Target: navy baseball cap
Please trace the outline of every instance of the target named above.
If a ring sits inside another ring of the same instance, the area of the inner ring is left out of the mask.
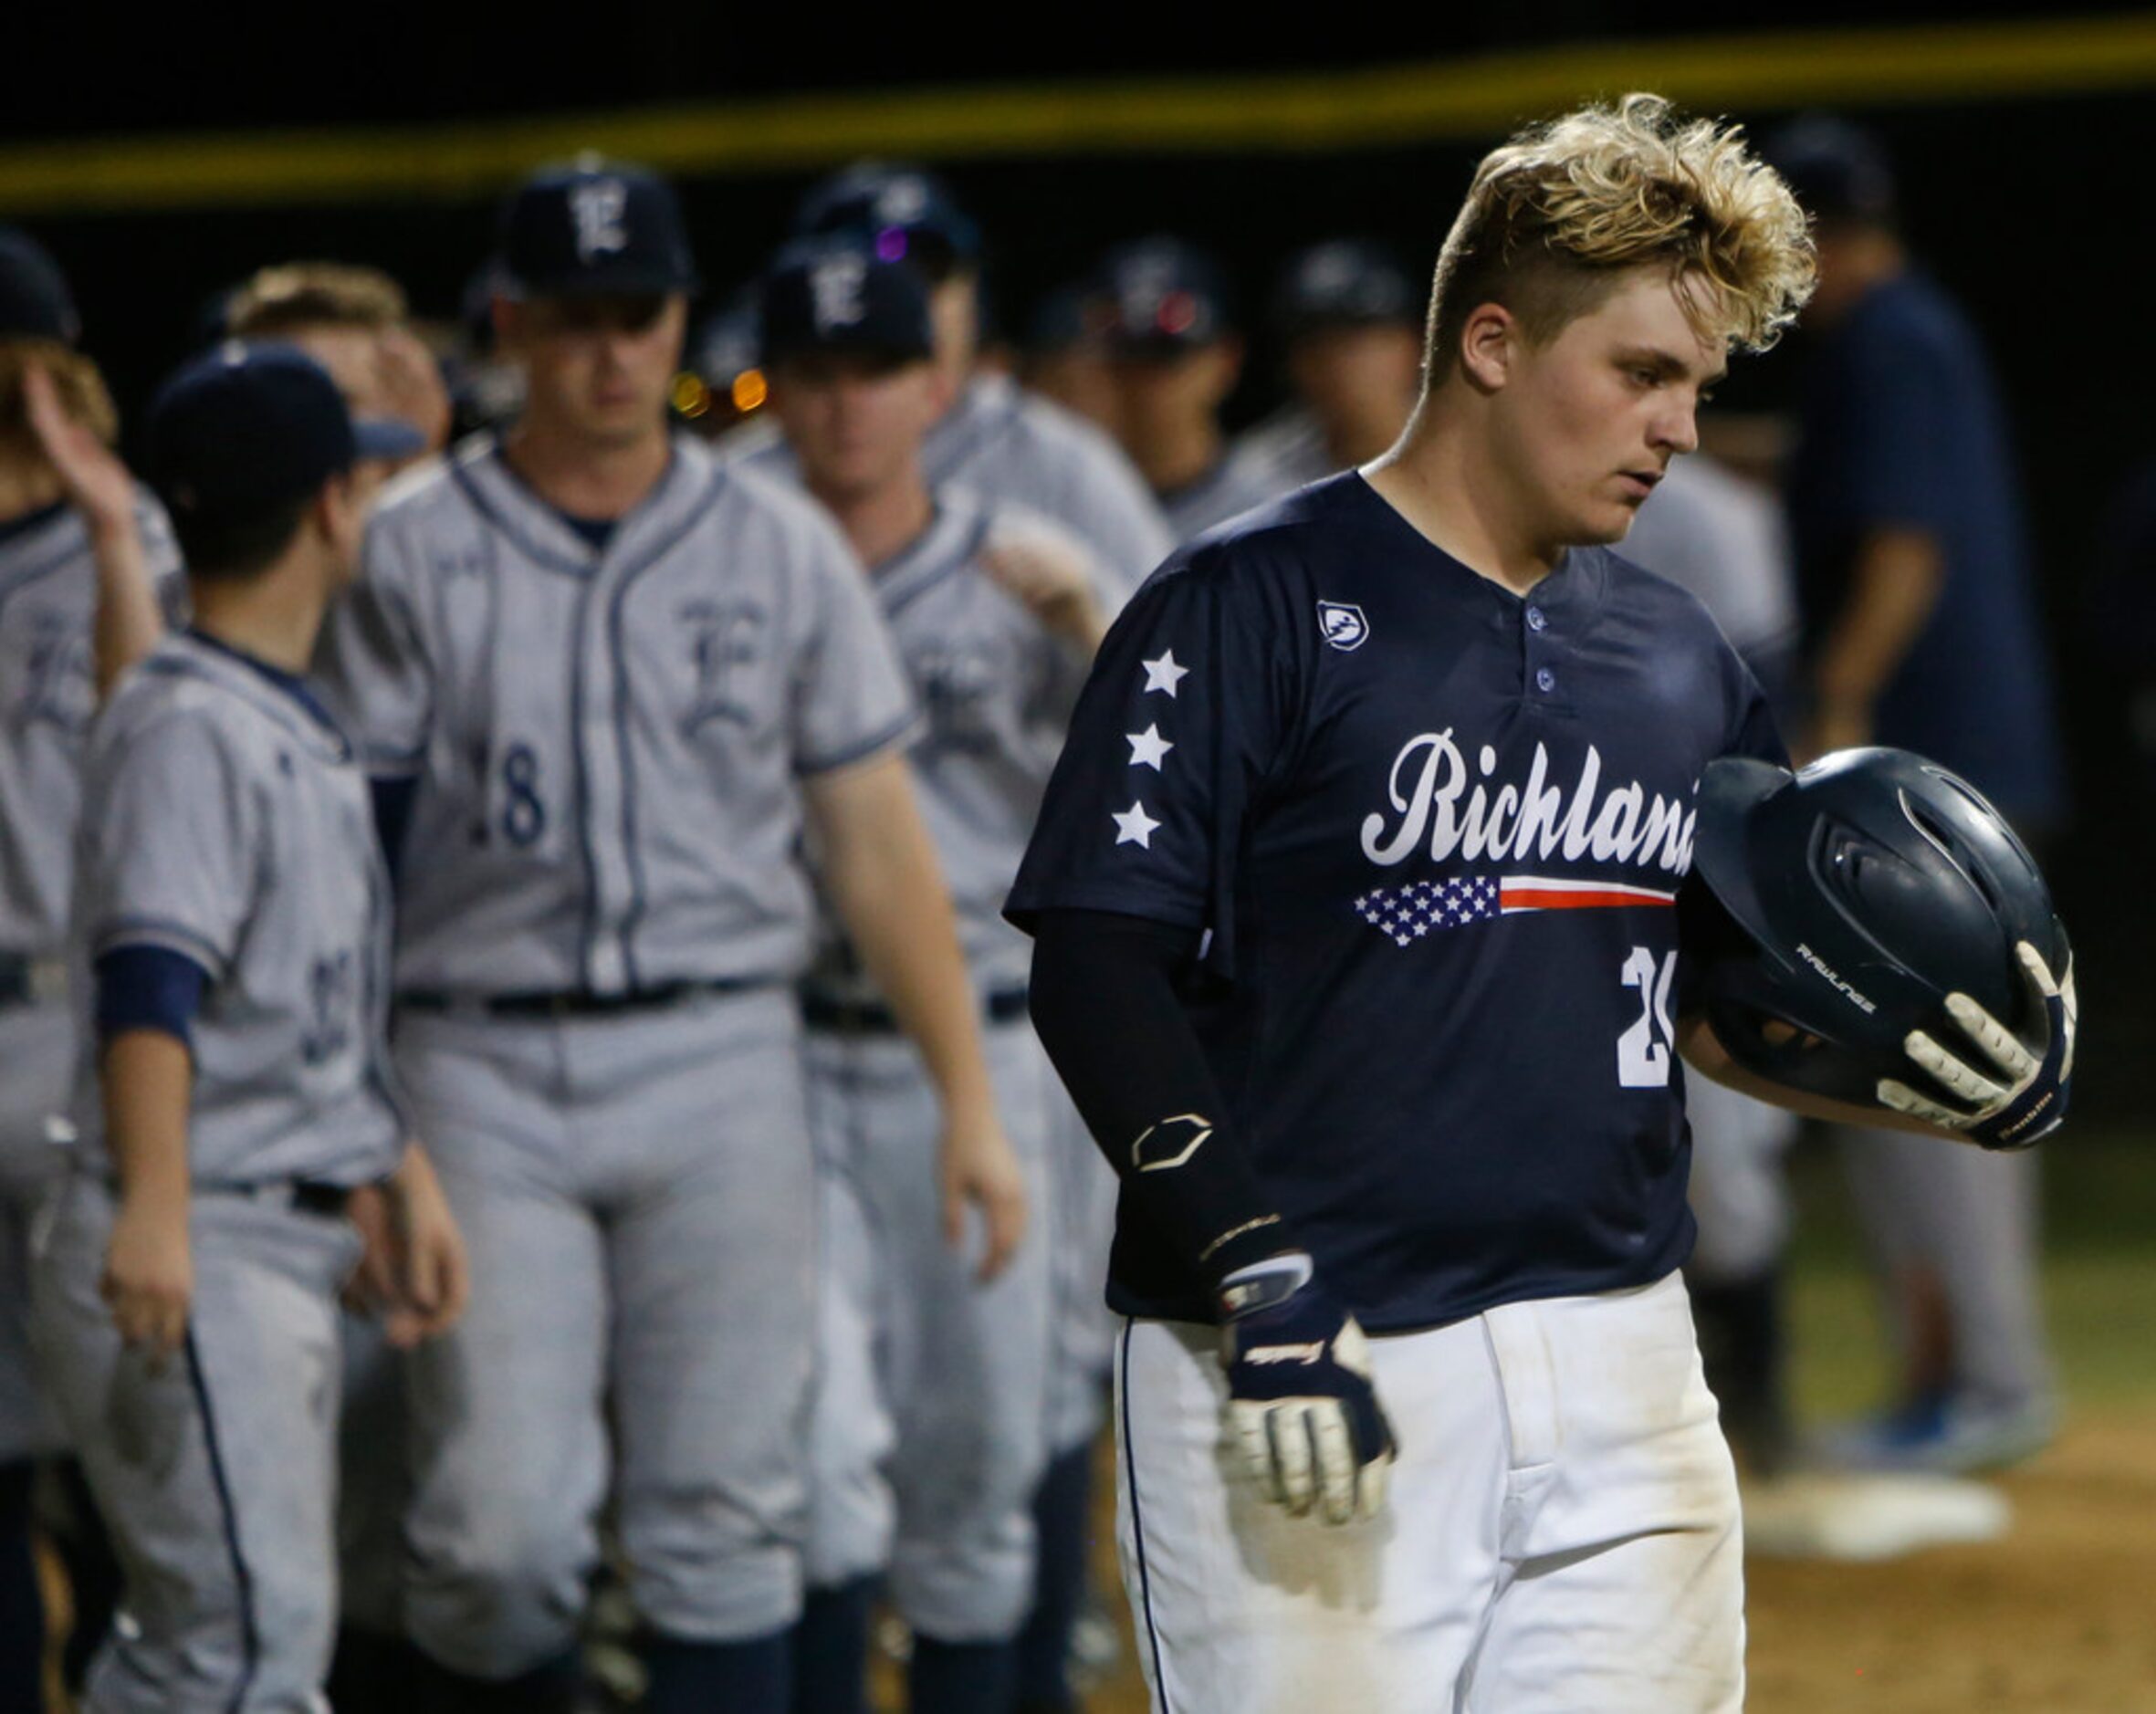
[[[864,161],[842,170],[810,190],[795,212],[794,233],[801,238],[838,234],[865,238],[884,262],[909,261],[935,277],[953,265],[978,263],[982,250],[979,227],[961,209],[947,185],[937,175],[917,166]]]
[[[1277,284],[1272,308],[1274,326],[1282,338],[1292,339],[1327,328],[1418,322],[1423,306],[1417,287],[1391,253],[1375,241],[1349,237],[1322,242],[1300,251],[1289,261]]]
[[[0,227],[0,337],[44,339],[72,346],[80,335],[79,319],[64,275],[47,251],[26,233],[16,227]]]
[[[413,425],[392,419],[351,420],[342,395],[325,369],[293,345],[227,341],[183,366],[162,385],[150,406],[146,425],[149,478],[170,511],[179,519],[241,525],[271,516],[277,507],[303,498],[360,459],[405,457],[424,448],[424,438]]]
[[[1182,240],[1160,235],[1121,246],[1104,257],[1100,271],[1100,291],[1110,310],[1106,332],[1112,344],[1130,354],[1171,355],[1209,345],[1231,332],[1231,307],[1224,275],[1209,256]]]
[[[904,262],[887,259],[858,238],[793,244],[781,252],[764,278],[761,296],[761,347],[766,366],[812,351],[853,351],[905,361],[927,359],[935,347],[927,285],[916,270]]]
[[[1837,115],[1811,112],[1790,121],[1769,138],[1764,152],[1766,161],[1784,179],[1806,211],[1818,222],[1890,220],[1897,201],[1894,177],[1883,147],[1869,131]]]
[[[1045,353],[1063,350],[1099,340],[1105,331],[1114,314],[1096,284],[1090,279],[1070,282],[1052,290],[1038,301],[1028,322],[1026,344],[1030,350]]]
[[[679,206],[670,185],[645,168],[584,158],[570,165],[542,169],[516,189],[502,205],[499,233],[499,275],[507,295],[522,298],[610,295],[638,296],[696,292],[699,283]]]

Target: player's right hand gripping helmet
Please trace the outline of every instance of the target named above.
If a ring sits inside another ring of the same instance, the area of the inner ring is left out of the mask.
[[[2039,868],[1997,811],[1971,786],[1946,769],[1904,750],[1875,747],[1833,753],[1797,773],[1749,758],[1724,758],[1709,764],[1699,794],[1694,858],[1701,878],[1753,944],[1745,952],[1711,959],[1702,988],[1708,1019],[1724,1050],[1741,1065],[1776,1082],[1874,1107],[1880,1079],[1893,1079],[1952,1103],[1952,1092],[1928,1089],[1903,1045],[1910,1030],[1956,1034],[1944,1002],[1951,992],[1965,993],[2018,1036],[2040,1023],[2014,948],[2028,940],[2057,972],[2067,969],[2070,947]]]

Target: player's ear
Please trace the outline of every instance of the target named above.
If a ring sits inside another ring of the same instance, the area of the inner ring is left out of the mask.
[[[1460,333],[1459,358],[1462,376],[1480,392],[1495,392],[1505,386],[1521,346],[1521,328],[1515,317],[1503,306],[1492,301],[1478,305],[1466,319]]]

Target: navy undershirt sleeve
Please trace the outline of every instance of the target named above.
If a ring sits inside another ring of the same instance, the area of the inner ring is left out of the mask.
[[[126,945],[112,948],[96,959],[96,1024],[100,1043],[133,1029],[157,1029],[190,1045],[192,1023],[198,1010],[208,974],[197,962],[165,946]]]
[[[401,869],[401,856],[413,816],[419,781],[416,777],[375,777],[369,781],[378,839],[393,884]]]
[[[1195,1275],[1214,1286],[1239,1267],[1298,1247],[1275,1203],[1267,1197],[1230,1124],[1218,1082],[1177,989],[1178,977],[1196,964],[1198,933],[1148,919],[1108,912],[1051,908],[1038,913],[1029,1003],[1038,1034],[1081,1113],[1122,1181],[1124,1197],[1182,1254]]]

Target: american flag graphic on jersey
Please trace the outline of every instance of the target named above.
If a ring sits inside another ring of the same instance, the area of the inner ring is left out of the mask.
[[[1519,876],[1455,876],[1440,880],[1421,880],[1396,889],[1375,889],[1355,899],[1356,914],[1403,947],[1429,934],[1508,914],[1552,910],[1673,906],[1675,893],[1609,883]]]

